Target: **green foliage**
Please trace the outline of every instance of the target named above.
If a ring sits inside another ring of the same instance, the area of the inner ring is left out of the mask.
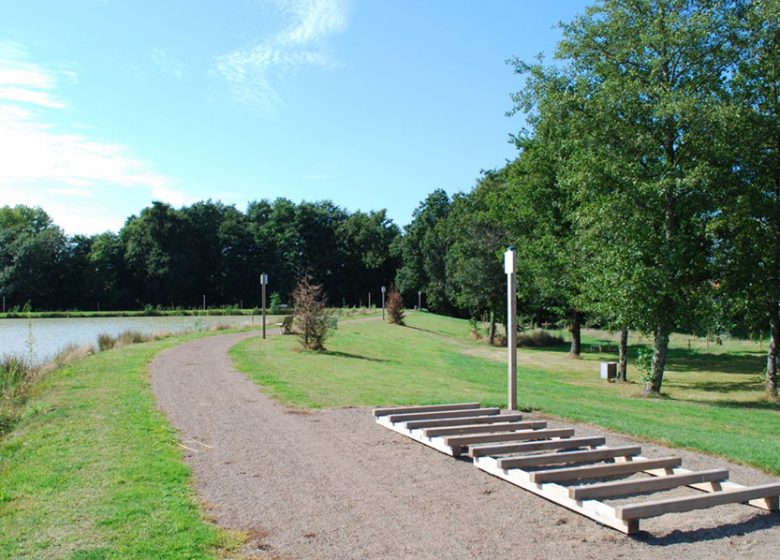
[[[274,315],[280,314],[281,310],[282,301],[279,292],[273,292],[270,297],[270,305],[269,312]]]
[[[643,384],[647,384],[652,380],[653,372],[652,361],[653,363],[653,351],[645,347],[641,347],[637,349],[636,366],[640,373],[640,377]]]

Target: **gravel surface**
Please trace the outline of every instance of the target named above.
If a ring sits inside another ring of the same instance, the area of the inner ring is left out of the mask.
[[[251,537],[243,553],[250,558],[319,559],[446,559],[453,558],[520,559],[576,558],[581,559],[656,558],[777,560],[780,556],[780,516],[738,504],[644,520],[639,534],[629,537],[478,470],[469,461],[453,459],[376,424],[368,408],[348,408],[304,412],[288,409],[262,393],[254,383],[234,370],[226,351],[239,341],[257,333],[241,333],[202,339],[162,352],[151,365],[151,383],[159,405],[179,431],[187,463],[192,467],[197,491],[210,518],[224,528],[246,530]],[[745,484],[757,484],[774,480],[763,473],[718,459],[643,443],[643,456],[681,455],[687,469],[730,467],[732,480]],[[609,444],[632,443],[629,439],[608,433]],[[578,436],[605,431],[577,425]],[[565,425],[551,420],[551,426]]]

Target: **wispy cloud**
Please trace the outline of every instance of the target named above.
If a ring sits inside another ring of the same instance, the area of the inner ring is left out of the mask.
[[[233,94],[238,100],[255,106],[263,110],[271,110],[283,103],[275,84],[300,71],[304,67],[335,67],[339,64],[323,50],[323,41],[330,36],[345,31],[348,25],[346,0],[273,0],[267,3],[289,20],[282,30],[270,38],[216,57],[216,72],[227,81]]]
[[[89,130],[53,124],[72,113],[62,110],[68,105],[56,95],[57,82],[62,78],[74,83],[77,77],[71,72],[53,72],[31,61],[25,49],[17,43],[0,42],[0,168],[0,203],[38,205],[45,209],[70,207],[68,222],[79,225],[79,232],[94,232],[89,220],[98,228],[106,219],[94,220],[94,210],[79,223],[78,216],[84,207],[73,200],[104,195],[109,190],[119,187],[145,190],[153,197],[176,204],[185,199],[186,195],[172,186],[168,178],[152,171],[147,163],[133,155],[131,149],[121,144],[93,139]]]
[[[181,79],[184,75],[186,65],[163,49],[159,48],[153,48],[151,54],[151,58],[153,63],[158,69],[162,73],[175,77],[177,79]]]

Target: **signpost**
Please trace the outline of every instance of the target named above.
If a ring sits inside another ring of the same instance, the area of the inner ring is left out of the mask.
[[[382,299],[382,319],[384,322],[385,318],[385,298],[386,288],[384,285],[381,287]]]
[[[261,298],[262,320],[262,338],[265,339],[266,337],[266,287],[268,283],[268,276],[266,273],[262,273],[260,277],[261,289]]]
[[[508,410],[513,411],[517,411],[517,350],[516,335],[517,331],[516,322],[516,287],[515,254],[514,250],[509,246],[504,256],[505,272],[507,276],[507,336],[508,358]]]

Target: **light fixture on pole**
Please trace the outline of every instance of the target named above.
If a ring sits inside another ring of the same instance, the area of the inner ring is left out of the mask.
[[[262,338],[265,339],[266,337],[266,287],[268,283],[268,276],[266,273],[262,273],[260,277],[261,289],[261,298],[262,320]]]
[[[385,298],[386,288],[384,285],[381,287],[382,299],[382,319],[384,322],[385,318]]]
[[[515,253],[512,247],[509,247],[504,255],[505,272],[507,275],[507,336],[508,358],[508,397],[507,404],[508,410],[513,411],[517,410],[517,351],[516,334],[517,330],[516,325],[516,276]]]

